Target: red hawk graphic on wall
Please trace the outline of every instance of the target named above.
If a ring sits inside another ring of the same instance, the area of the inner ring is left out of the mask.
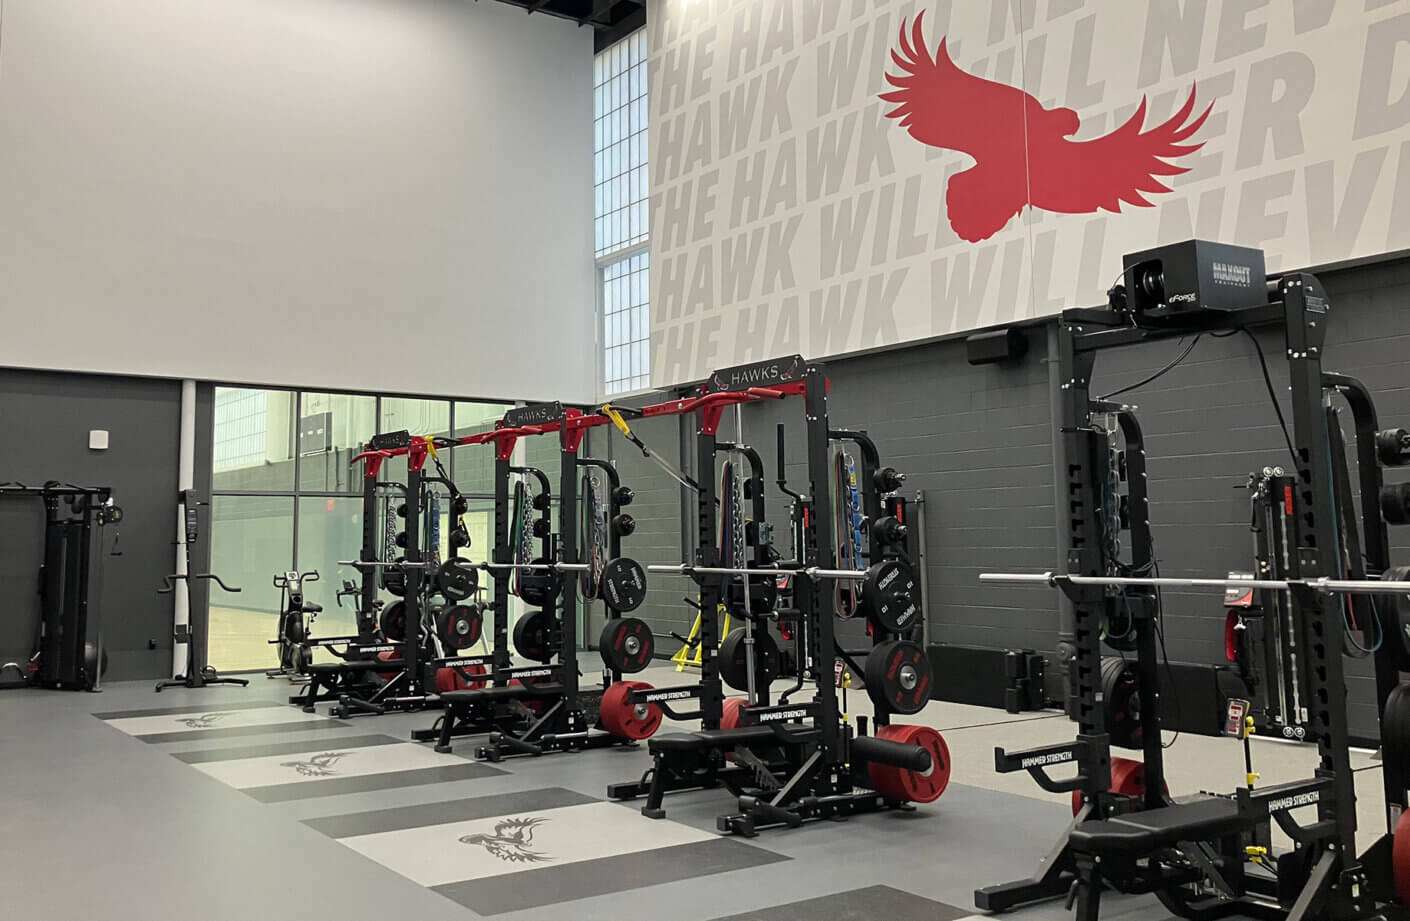
[[[1172,191],[1159,179],[1187,172],[1189,168],[1169,162],[1198,151],[1204,143],[1184,143],[1205,123],[1213,104],[1193,119],[1195,89],[1174,116],[1149,130],[1145,130],[1146,99],[1122,126],[1103,136],[1083,141],[1070,140],[1081,125],[1076,111],[1063,107],[1046,110],[1036,98],[1015,87],[977,77],[959,68],[949,55],[943,36],[933,57],[927,46],[922,29],[923,12],[908,30],[904,21],[891,59],[903,73],[885,75],[895,89],[879,97],[897,106],[887,113],[922,144],[966,153],[978,162],[950,178],[945,194],[949,222],[959,238],[976,243],[1000,231],[1026,204],[1050,212],[1074,214],[1103,210],[1119,213],[1121,202],[1151,208],[1145,195]]]

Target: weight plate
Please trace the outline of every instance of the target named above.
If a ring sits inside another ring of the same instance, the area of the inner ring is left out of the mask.
[[[478,572],[468,561],[455,558],[446,560],[439,568],[436,575],[436,585],[438,590],[446,600],[454,602],[462,601],[470,597],[477,590],[479,581]]]
[[[1404,903],[1410,904],[1410,810],[1401,813],[1394,832],[1392,848],[1392,872],[1394,889]]]
[[[650,628],[645,622],[635,618],[610,619],[604,626],[599,638],[600,655],[608,668],[627,673],[639,672],[649,665],[654,655],[654,637]]]
[[[404,601],[397,601],[383,608],[379,622],[383,636],[390,642],[399,642],[406,638],[406,606]]]
[[[1114,756],[1111,760],[1111,782],[1110,791],[1117,794],[1134,798],[1133,808],[1138,811],[1145,808],[1144,800],[1146,786],[1143,761]],[[1083,803],[1083,795],[1081,790],[1073,790],[1071,796],[1071,805],[1074,816],[1079,812]]]
[[[864,681],[869,696],[876,705],[894,713],[911,714],[919,712],[929,702],[932,683],[932,673],[928,658],[919,644],[904,640],[893,640],[873,647],[864,664]]]
[[[876,626],[887,633],[896,634],[904,632],[914,626],[921,614],[918,598],[918,582],[911,566],[903,560],[888,560],[871,565],[862,584],[862,598],[864,611]]]
[[[1377,612],[1388,642],[1394,650],[1397,668],[1401,671],[1410,670],[1410,594],[1373,595]],[[1383,579],[1389,581],[1410,581],[1410,566],[1393,567],[1382,574]]]
[[[951,772],[950,756],[947,745],[939,732],[928,726],[894,724],[878,728],[876,738],[918,746],[926,750],[931,758],[931,767],[925,772],[912,771],[894,766],[871,763],[868,768],[873,789],[888,799],[901,802],[929,803],[939,798],[947,787]]]
[[[480,641],[483,624],[483,608],[476,604],[456,604],[437,613],[436,618],[437,633],[442,643],[447,649],[459,651],[473,646]]]
[[[377,660],[384,663],[395,666],[401,665],[402,661],[402,657],[398,652],[390,651],[383,651],[376,654]],[[397,677],[398,671],[389,671],[387,672],[379,672],[379,677],[386,681],[390,681]]]
[[[522,616],[515,625],[513,639],[516,651],[523,657],[534,661],[547,662],[552,658],[554,653],[552,639],[553,618],[544,611],[535,611]]]
[[[381,584],[383,589],[394,596],[403,597],[406,592],[406,571],[401,569],[383,568],[381,572]],[[399,563],[404,562],[404,557],[398,557],[393,561]]]
[[[1393,779],[1396,785],[1402,787],[1410,786],[1410,739],[1410,694],[1405,685],[1400,685],[1389,693],[1381,719],[1382,767],[1388,778]]]
[[[627,557],[618,557],[607,562],[600,576],[598,596],[612,608],[620,612],[626,613],[636,610],[645,601],[647,584],[646,570],[636,561]]]
[[[663,721],[664,713],[656,704],[630,704],[627,696],[634,690],[650,690],[653,685],[640,681],[622,681],[611,684],[603,694],[600,704],[600,716],[602,728],[613,735],[625,739],[640,740],[648,738],[655,733]]]
[[[1103,622],[1101,633],[1101,639],[1112,651],[1129,652],[1136,650],[1138,638],[1133,617],[1128,603],[1121,605],[1111,605]]]
[[[717,661],[721,679],[724,683],[737,690],[749,690],[746,636],[745,628],[740,627],[730,631],[718,648]],[[756,688],[768,686],[779,674],[780,658],[778,645],[771,635],[762,627],[754,630],[755,684]]]
[[[720,729],[734,729],[746,724],[745,719],[748,708],[747,701],[743,698],[728,698],[724,701]]]
[[[561,583],[559,574],[555,570],[537,569],[525,569],[518,572],[519,595],[527,604],[537,607],[548,607],[556,599]],[[545,557],[534,558],[531,563],[545,565],[552,562]]]
[[[1120,658],[1108,658],[1103,661],[1101,673],[1107,730],[1111,744],[1119,747],[1140,750],[1143,743],[1143,733],[1141,723],[1141,703],[1136,673],[1133,667]]]
[[[744,575],[732,575],[724,585],[723,602],[730,613],[737,616],[755,615],[771,613],[777,606],[778,596],[777,573],[766,567],[755,567],[761,571],[763,575],[751,575],[748,580],[750,589],[749,612],[745,611],[744,594]]]
[[[489,675],[486,666],[476,664],[461,667],[442,667],[437,669],[435,675],[435,687],[438,693],[443,693],[455,690],[478,690],[483,688],[487,685],[487,681],[477,677]]]

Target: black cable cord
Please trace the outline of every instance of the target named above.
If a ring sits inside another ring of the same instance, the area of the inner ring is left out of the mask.
[[[1111,398],[1145,386],[1162,376],[1177,366],[1187,358],[1201,338],[1203,333],[1196,335],[1186,346],[1182,352],[1160,369],[1142,380],[1095,398],[1099,401],[1105,401]]]
[[[1267,393],[1276,415],[1295,471],[1298,467],[1297,456],[1286,420],[1279,400],[1278,400],[1264,352],[1255,335],[1246,327],[1242,327],[1237,330],[1232,330],[1222,334],[1216,333],[1210,334],[1217,338],[1227,338],[1241,331],[1254,346]]]

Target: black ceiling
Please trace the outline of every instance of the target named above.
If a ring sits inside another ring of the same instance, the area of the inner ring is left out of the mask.
[[[601,50],[644,25],[646,20],[646,0],[499,0],[505,3],[523,9],[530,14],[541,13],[571,20],[582,26],[591,26],[595,31],[596,50]]]

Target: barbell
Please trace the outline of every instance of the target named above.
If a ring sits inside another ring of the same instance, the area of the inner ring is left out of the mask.
[[[1370,580],[1338,580],[1325,577],[1297,580],[1163,577],[1127,577],[1067,575],[1050,572],[1040,573],[982,573],[979,577],[981,582],[1040,583],[1057,588],[1060,582],[1083,585],[1226,589],[1231,587],[1282,590],[1303,587],[1321,592],[1363,594],[1410,593],[1410,581]]]
[[[690,576],[713,575],[734,575],[772,578],[778,575],[800,575],[815,579],[848,580],[862,583],[863,605],[872,621],[886,632],[896,634],[903,633],[912,627],[920,615],[918,581],[909,563],[899,559],[879,561],[866,569],[840,569],[809,566],[790,568],[755,568],[704,566],[683,563],[647,565],[646,571]]]

